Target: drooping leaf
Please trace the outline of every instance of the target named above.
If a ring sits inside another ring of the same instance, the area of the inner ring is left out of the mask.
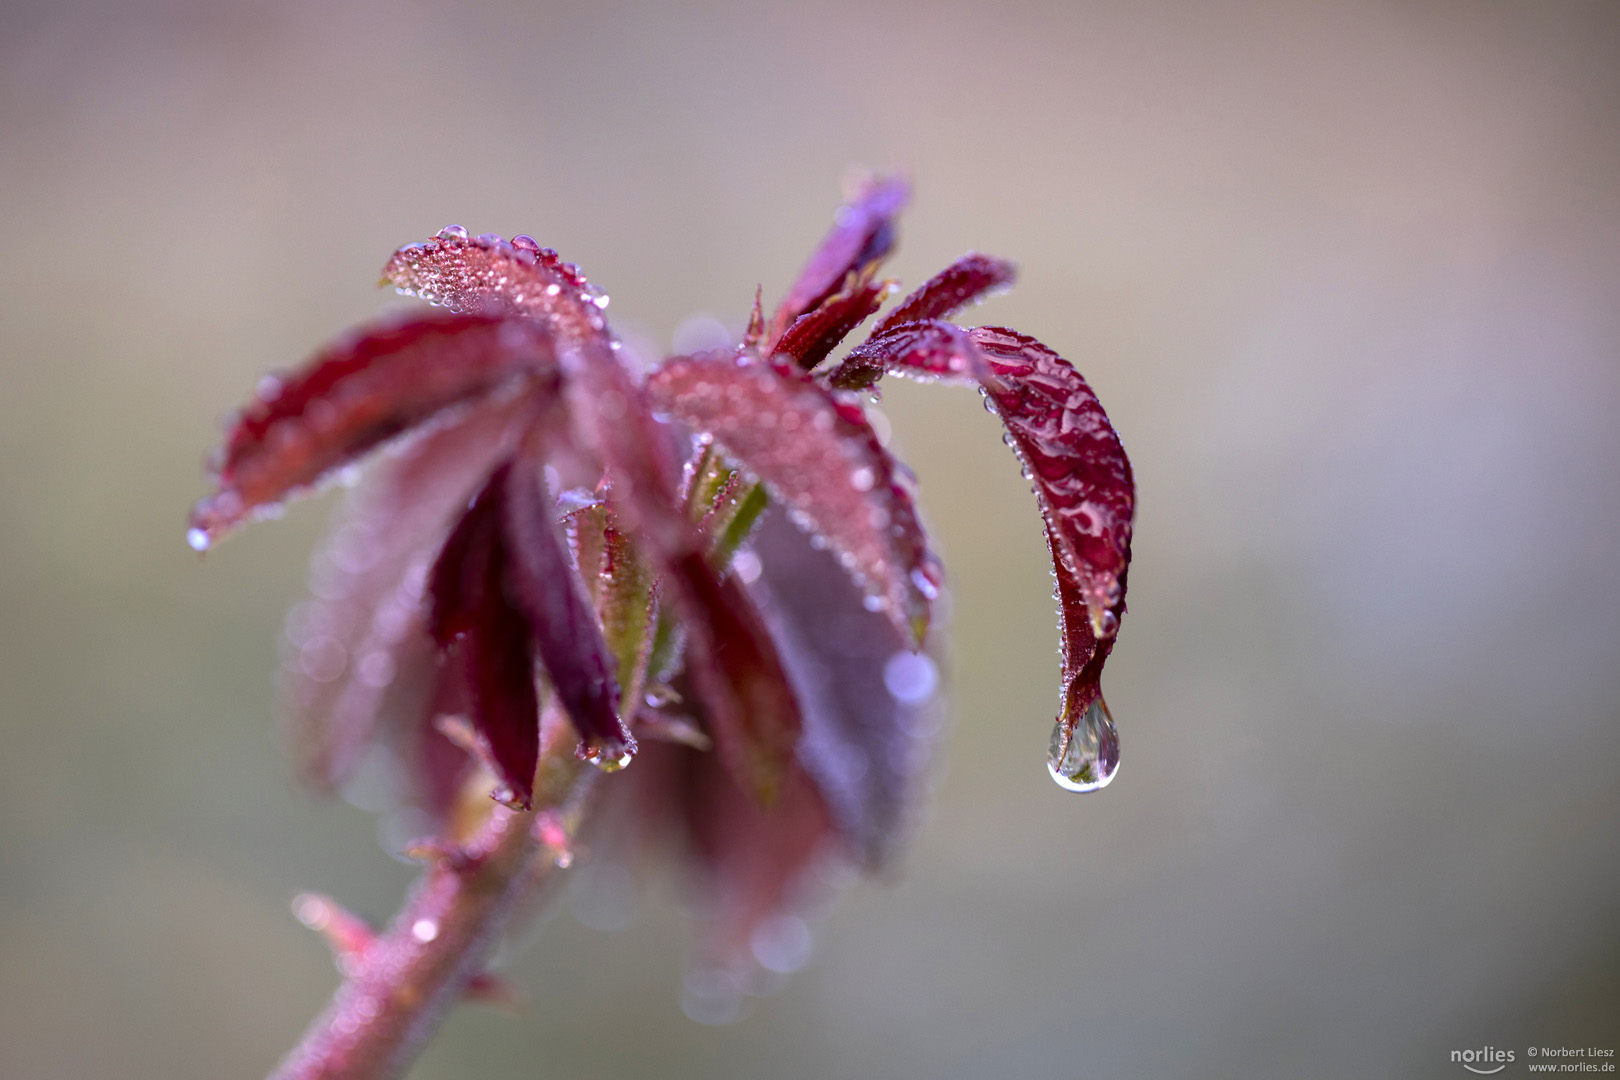
[[[828,551],[818,550],[777,511],[764,518],[751,544],[763,570],[751,588],[764,611],[803,706],[804,729],[797,756],[818,787],[839,833],[858,863],[872,870],[887,863],[909,830],[913,811],[928,780],[933,742],[943,723],[944,701],[939,697],[939,672],[930,654],[912,652],[910,642],[883,616],[866,610],[858,591]]]
[[[281,724],[300,776],[314,787],[331,790],[349,775],[385,710],[399,710],[403,728],[424,727],[430,689],[417,684],[432,673],[433,647],[426,628],[426,577],[447,533],[494,464],[514,446],[518,418],[530,404],[517,398],[479,404],[455,420],[384,452],[351,495],[311,570],[311,597],[287,621],[287,651],[280,681]]]
[[[804,370],[812,369],[826,357],[850,332],[879,308],[892,288],[889,283],[854,279],[846,289],[831,296],[817,308],[801,316],[790,325],[776,345],[776,354],[790,359]]]
[[[508,553],[504,538],[507,466],[498,467],[446,541],[430,576],[432,603],[430,629],[455,674],[463,680],[474,723],[487,740],[512,802],[525,808],[531,805],[540,744],[538,699],[534,671],[535,648],[530,623],[508,595]]]
[[[877,333],[851,351],[844,361],[827,376],[827,383],[836,389],[857,390],[873,385],[887,371],[926,381],[984,382],[988,370],[983,357],[966,330],[941,320],[905,323]]]
[[[1113,637],[1124,611],[1126,573],[1130,558],[1135,492],[1131,466],[1118,436],[1091,387],[1067,361],[1035,339],[1004,328],[982,327],[969,331],[995,377],[985,387],[1035,485],[1045,517],[1055,539],[1054,553],[1073,575],[1087,607],[1094,632],[1100,639]]]
[[[743,357],[710,356],[672,359],[650,376],[647,389],[657,407],[716,439],[726,451],[761,479],[797,524],[824,537],[851,576],[866,590],[872,609],[885,611],[915,641],[921,641],[940,574],[916,517],[909,493],[900,484],[894,464],[855,402],[841,401],[819,384],[780,365]]]
[[[1011,262],[971,252],[959,259],[909,295],[874,328],[874,337],[906,323],[948,318],[968,305],[1010,285],[1016,276],[1016,267]]]
[[[798,317],[814,310],[841,288],[848,274],[860,272],[884,259],[895,244],[895,220],[909,198],[909,184],[896,177],[874,176],[862,182],[854,197],[838,211],[834,224],[782,300],[774,316],[769,341],[775,343]]]
[[[534,457],[524,453],[503,469],[505,487],[502,507],[507,559],[507,592],[525,616],[537,651],[555,695],[583,740],[586,755],[604,764],[623,764],[635,750],[637,744],[619,718],[619,692],[613,661],[592,605],[553,523],[554,507]]]
[[[1048,545],[1054,560],[1061,638],[1061,703],[1055,726],[1051,762],[1055,776],[1061,771],[1065,785],[1081,790],[1095,790],[1107,784],[1119,764],[1119,743],[1112,719],[1102,698],[1100,682],[1103,667],[1118,637],[1097,637],[1080,581],[1060,552],[1061,542],[1053,529],[1047,528]],[[1070,745],[1077,738],[1088,744],[1070,753]]]
[[[420,319],[374,328],[329,348],[287,379],[266,378],[256,400],[245,409],[230,429],[217,471],[218,492],[198,503],[192,514],[190,539],[200,549],[245,519],[307,489],[377,446],[448,408],[484,396],[522,377],[554,378],[557,360],[551,337],[539,326],[484,317],[453,316]]]

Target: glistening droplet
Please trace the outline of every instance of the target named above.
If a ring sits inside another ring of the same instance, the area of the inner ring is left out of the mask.
[[[633,759],[633,754],[628,750],[621,750],[617,755],[598,746],[593,746],[585,755],[585,760],[604,772],[611,773],[619,771],[629,765]]]
[[[1119,750],[1117,733],[1106,703],[1099,694],[1086,709],[1072,729],[1061,719],[1054,725],[1047,762],[1049,772],[1056,783],[1065,790],[1084,793],[1100,790],[1112,780],[1118,768]]]

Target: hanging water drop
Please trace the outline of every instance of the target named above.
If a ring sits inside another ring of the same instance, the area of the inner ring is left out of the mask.
[[[605,750],[599,746],[593,746],[585,755],[584,760],[606,773],[612,773],[620,771],[630,764],[633,758],[633,754],[629,749],[620,748],[617,754]]]
[[[200,552],[207,550],[212,539],[206,530],[198,527],[192,527],[186,534],[188,545],[194,550]]]
[[[1119,750],[1117,733],[1106,703],[1099,693],[1089,705],[1071,730],[1061,717],[1054,727],[1047,762],[1049,773],[1057,784],[1065,790],[1084,793],[1097,791],[1108,785],[1116,774],[1119,760]]]

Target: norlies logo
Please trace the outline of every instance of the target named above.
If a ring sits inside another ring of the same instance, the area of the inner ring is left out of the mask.
[[[1501,1050],[1487,1046],[1479,1049],[1456,1050],[1450,1051],[1450,1060],[1461,1065],[1470,1072],[1481,1075],[1491,1075],[1502,1071],[1508,1063],[1514,1061],[1516,1055],[1510,1050]]]

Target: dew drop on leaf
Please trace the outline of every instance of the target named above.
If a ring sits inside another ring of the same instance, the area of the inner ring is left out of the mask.
[[[1061,718],[1054,726],[1047,761],[1048,770],[1055,782],[1065,790],[1084,793],[1097,791],[1108,785],[1116,774],[1119,760],[1118,738],[1111,715],[1100,694],[1088,705],[1077,724],[1070,730]]]

